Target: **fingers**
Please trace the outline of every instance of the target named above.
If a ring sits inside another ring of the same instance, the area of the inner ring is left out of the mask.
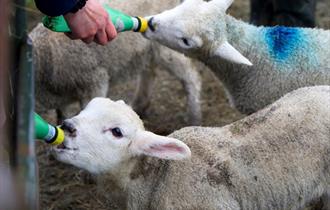
[[[101,29],[103,30],[99,30],[96,35],[94,41],[99,44],[102,45],[104,45],[108,43],[108,39],[105,29]]]
[[[95,37],[94,41],[99,44],[101,45],[105,45],[109,42],[113,40],[117,35],[117,32],[114,26],[111,22],[109,22],[105,25],[107,26],[103,29],[98,31]]]
[[[108,22],[108,23],[105,29],[107,36],[109,42],[114,39],[117,35],[117,32],[114,26],[111,22]]]
[[[70,39],[75,40],[81,39],[84,43],[89,44],[94,41],[95,38],[94,37],[96,36],[92,35],[91,35],[87,37],[82,37],[78,35],[71,33],[66,33],[64,34],[70,38]]]
[[[116,29],[112,23],[108,13],[104,9],[97,1],[89,0],[83,8],[76,13],[72,14],[70,13],[65,15],[64,17],[68,24],[72,32],[73,33],[65,33],[69,38],[74,40],[79,39],[88,44],[94,41],[98,44],[105,45],[116,37],[117,33]]]
[[[112,23],[109,22],[104,29],[101,29],[97,31],[97,33],[90,34],[89,36],[81,36],[81,34],[76,34],[69,32],[71,33],[65,33],[66,36],[73,40],[81,39],[84,43],[89,44],[94,41],[95,42],[98,44],[102,45],[106,45],[107,43],[111,41],[117,36],[117,32],[115,28]]]

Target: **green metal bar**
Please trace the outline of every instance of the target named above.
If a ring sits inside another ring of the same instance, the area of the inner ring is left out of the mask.
[[[12,79],[14,87],[14,122],[13,139],[11,147],[11,164],[18,178],[18,183],[20,183],[24,193],[23,196],[23,202],[26,208],[24,209],[33,210],[38,209],[38,179],[35,150],[34,129],[34,72],[32,66],[32,42],[27,38],[26,23],[26,14],[24,9],[25,5],[25,0],[15,0],[15,14],[14,27],[12,27],[11,35],[13,39],[12,65],[13,75]]]
[[[32,69],[32,45],[29,40],[22,48],[21,57],[18,92],[17,99],[17,143],[17,171],[20,179],[24,180],[25,195],[25,200],[28,208],[33,210],[38,208],[38,185],[36,161],[35,150],[34,127],[34,111],[33,113],[34,105],[34,73]]]

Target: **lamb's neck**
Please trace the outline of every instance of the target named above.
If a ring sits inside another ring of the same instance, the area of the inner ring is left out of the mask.
[[[227,39],[230,44],[241,53],[245,56],[248,57],[253,47],[257,45],[260,41],[261,35],[264,28],[265,27],[257,27],[252,25],[236,19],[233,17],[229,15],[226,16],[227,30]]]
[[[126,189],[126,193],[128,197],[128,205],[130,206],[139,203],[139,206],[143,208],[140,209],[148,209],[147,204],[151,202],[154,198],[156,192],[162,182],[159,180],[163,180],[167,176],[170,163],[166,160],[144,156],[139,158],[135,167],[130,174],[130,180],[129,184]]]
[[[159,179],[165,176],[169,165],[166,160],[162,160],[155,158],[148,157],[142,156],[144,157],[135,157],[131,159],[126,162],[122,162],[118,168],[113,168],[107,173],[100,177],[99,181],[102,183],[106,190],[110,192],[112,197],[114,201],[119,207],[119,209],[135,209],[139,207],[138,209],[148,209],[148,203],[154,198],[153,194],[156,189],[158,189]]]
[[[103,179],[105,179],[111,182],[111,183],[115,183],[115,184],[120,190],[125,191],[130,181],[130,175],[135,168],[138,163],[138,161],[132,158],[133,159],[126,160],[121,162],[117,167],[113,167],[112,169],[101,174]]]
[[[244,56],[250,60],[254,64],[256,61],[256,57],[252,54],[255,50],[252,49],[257,47],[258,39],[258,35],[260,38],[260,33],[262,33],[262,27],[257,27],[236,19],[227,14],[226,18],[227,28],[227,41],[238,51]],[[237,76],[241,76],[246,73],[246,69],[244,69],[249,67],[244,65],[238,64],[234,64],[226,60],[220,58],[216,56],[213,56],[207,59],[200,59],[207,65],[212,69],[222,82],[230,84],[232,81],[230,80],[236,79]]]
[[[112,169],[104,174],[103,175],[113,183],[124,192],[128,191],[136,186],[141,185],[141,188],[145,188],[142,190],[147,190],[147,185],[152,185],[154,180],[159,177],[163,174],[163,168],[165,171],[164,165],[167,165],[165,160],[149,157],[143,156],[141,157],[134,157],[126,161],[124,161],[117,167],[112,168]]]

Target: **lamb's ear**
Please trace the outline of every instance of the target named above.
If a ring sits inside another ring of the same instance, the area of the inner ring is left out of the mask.
[[[181,141],[173,138],[157,135],[151,132],[145,131],[138,131],[136,138],[131,142],[130,149],[134,155],[138,155],[142,154],[150,156],[157,157],[162,159],[179,160],[188,158],[191,156],[191,152],[188,146]]]
[[[216,4],[226,11],[232,4],[234,0],[213,0],[212,2]]]
[[[250,61],[239,52],[231,45],[226,41],[217,48],[214,53],[215,56],[218,56],[226,60],[230,61],[234,63],[243,64],[251,66],[253,65]]]

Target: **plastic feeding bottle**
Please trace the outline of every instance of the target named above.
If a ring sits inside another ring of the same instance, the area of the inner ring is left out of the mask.
[[[148,26],[147,20],[143,18],[139,17],[132,17],[125,14],[117,10],[112,9],[108,5],[104,5],[104,8],[108,13],[111,18],[111,20],[115,27],[117,31],[118,32],[129,31],[140,32],[144,32],[147,30]],[[45,27],[53,31],[58,32],[71,32],[71,31],[65,20],[63,16],[52,17],[46,16],[43,19],[43,23]]]
[[[49,124],[38,115],[39,114],[34,113],[35,129],[35,138],[43,140],[48,144],[57,145],[61,144],[64,140],[64,133],[62,129],[58,127],[53,126]]]

